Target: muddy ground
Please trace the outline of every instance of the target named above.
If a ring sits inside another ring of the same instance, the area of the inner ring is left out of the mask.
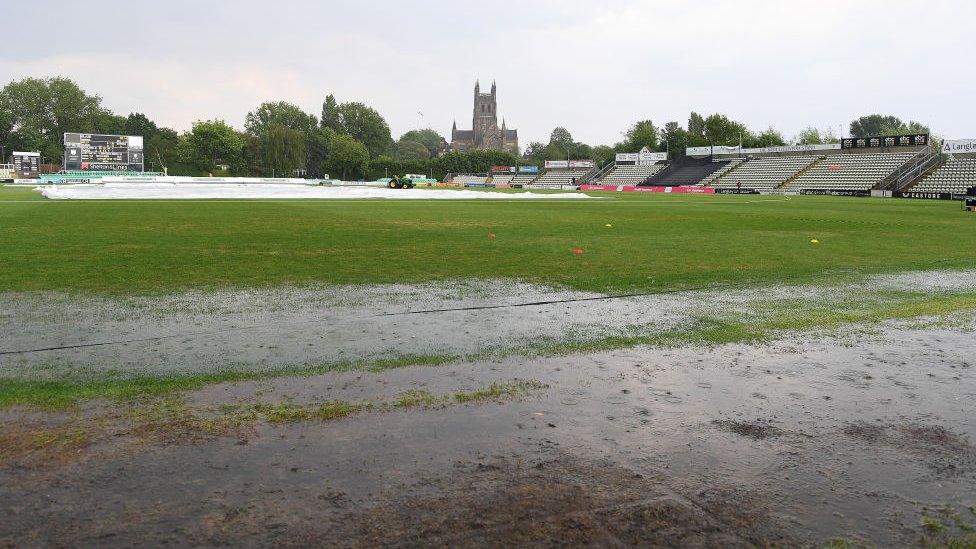
[[[976,427],[975,324],[943,328],[889,322],[868,339],[855,329],[836,334],[798,334],[770,344],[668,349],[640,348],[565,357],[499,360],[215,385],[178,397],[160,397],[124,403],[96,401],[62,413],[13,408],[1,412],[3,444],[0,457],[0,546],[167,544],[469,546],[509,544],[662,545],[690,546],[823,545],[836,538],[876,546],[911,545],[966,537],[976,518]],[[348,405],[336,416],[271,415],[262,405],[306,411],[337,400]],[[462,400],[493,383],[525,390]]]

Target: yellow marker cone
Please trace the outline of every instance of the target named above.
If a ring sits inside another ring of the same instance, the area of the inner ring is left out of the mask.
[[[819,240],[815,239],[812,239],[810,242],[815,245],[818,244],[819,244]]]
[[[612,228],[612,224],[606,224],[605,226],[608,228]]]

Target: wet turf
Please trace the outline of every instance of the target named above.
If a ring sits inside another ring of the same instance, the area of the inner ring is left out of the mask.
[[[61,290],[114,295],[148,294],[193,289],[260,287],[307,283],[343,284],[409,282],[471,278],[514,278],[577,289],[604,292],[648,291],[729,283],[798,281],[848,272],[873,273],[936,268],[970,268],[976,266],[976,216],[964,214],[955,202],[857,199],[830,197],[717,197],[603,194],[602,201],[534,203],[348,201],[206,202],[64,202],[41,200],[22,188],[0,188],[0,291]]]

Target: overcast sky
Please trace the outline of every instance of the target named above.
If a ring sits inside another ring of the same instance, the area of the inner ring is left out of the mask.
[[[659,125],[674,119],[686,125],[689,111],[723,113],[758,130],[773,125],[789,139],[807,125],[838,132],[858,115],[878,112],[929,123],[934,133],[950,138],[976,137],[975,4],[974,0],[788,1],[486,0],[482,2],[455,0],[401,2],[349,0],[144,0],[110,1],[13,0],[3,11],[4,39],[0,48],[0,80],[66,75],[104,99],[103,104],[118,113],[143,112],[161,124],[184,130],[197,119],[221,118],[240,129],[246,113],[264,101],[288,100],[317,115],[328,92],[341,101],[362,101],[377,109],[389,122],[395,138],[407,130],[429,126],[448,137],[453,119],[461,129],[471,128],[472,86],[480,78],[484,92],[497,80],[499,112],[519,132],[520,142],[545,141],[555,125],[566,126],[578,141],[611,145],[633,121],[649,118]]]

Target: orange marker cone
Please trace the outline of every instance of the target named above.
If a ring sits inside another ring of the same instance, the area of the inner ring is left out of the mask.
[[[579,247],[575,247],[573,250],[573,253],[578,257],[582,255],[583,253],[583,249]]]

